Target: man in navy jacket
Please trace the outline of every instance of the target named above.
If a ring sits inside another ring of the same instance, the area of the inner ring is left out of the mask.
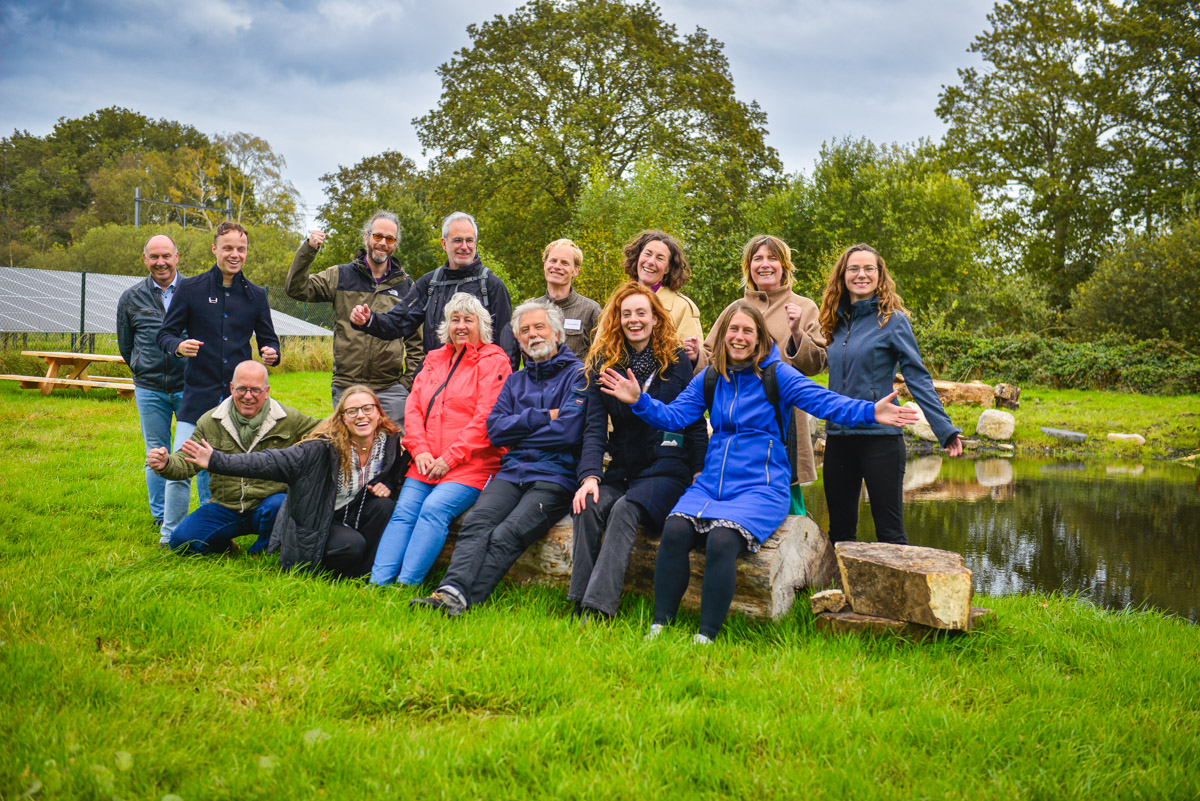
[[[566,345],[562,311],[550,301],[541,299],[526,301],[514,311],[512,326],[527,366],[507,378],[487,422],[488,437],[495,446],[508,448],[500,469],[465,516],[443,584],[429,597],[410,602],[440,608],[450,616],[485,601],[519,556],[567,513],[578,484],[575,476],[586,411],[585,381],[581,362]]]
[[[248,234],[240,224],[226,220],[215,228],[213,250],[217,262],[208,272],[183,280],[164,318],[156,340],[165,353],[187,358],[182,404],[177,416],[174,449],[190,438],[201,415],[215,407],[226,397],[237,365],[251,358],[250,336],[254,334],[264,365],[277,365],[280,355],[280,344],[274,330],[266,291],[248,280],[242,273],[248,251]],[[190,490],[190,481],[169,481],[165,490],[164,524],[160,535],[168,540],[174,529],[187,513]],[[197,475],[199,503],[208,501],[208,473],[204,471]]]

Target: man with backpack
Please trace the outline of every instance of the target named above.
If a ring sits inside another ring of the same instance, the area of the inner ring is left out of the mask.
[[[447,262],[436,270],[420,277],[403,301],[385,313],[374,313],[364,303],[351,310],[350,320],[354,328],[381,339],[390,340],[412,335],[422,324],[425,353],[443,346],[437,335],[446,302],[457,292],[466,292],[477,297],[492,316],[493,330],[497,332],[497,344],[509,355],[514,371],[520,367],[520,352],[510,326],[512,308],[509,293],[502,280],[485,267],[476,253],[478,233],[474,218],[463,212],[454,212],[443,220],[441,244],[447,255]]]

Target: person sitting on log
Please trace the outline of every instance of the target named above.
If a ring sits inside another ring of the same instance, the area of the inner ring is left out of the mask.
[[[216,452],[206,440],[189,440],[181,447],[190,462],[216,475],[233,476],[287,484],[287,498],[276,521],[271,540],[279,539],[282,568],[325,569],[345,578],[364,577],[371,567],[381,535],[392,512],[396,490],[402,481],[398,428],[383,410],[378,394],[364,385],[354,385],[343,391],[333,412],[299,443],[286,448],[247,453]]]
[[[526,301],[513,312],[513,329],[525,359],[525,366],[508,377],[487,420],[487,432],[492,445],[506,449],[499,472],[484,489],[462,523],[447,573],[438,589],[429,597],[414,599],[410,604],[431,606],[453,616],[486,600],[520,555],[566,514],[577,486],[576,471],[586,407],[585,380],[581,362],[565,344],[563,315],[554,303],[540,299]]]
[[[630,369],[644,392],[662,403],[670,403],[691,381],[692,368],[671,320],[654,291],[632,281],[616,290],[601,313],[596,338],[588,354],[589,376],[587,415],[578,475],[581,484],[573,500],[573,562],[568,599],[575,602],[575,615],[615,616],[639,525],[661,531],[666,515],[703,466],[708,437],[704,419],[697,419],[681,431],[662,431],[640,420],[625,403],[601,392],[598,375],[609,368]],[[606,452],[612,457],[606,470],[602,464]]]
[[[786,518],[790,503],[790,463],[785,447],[787,417],[792,406],[844,425],[907,425],[917,420],[917,413],[894,404],[895,391],[875,403],[850,399],[826,390],[781,361],[762,313],[750,303],[738,300],[719,326],[711,371],[715,371],[712,399],[706,398],[705,374],[696,377],[668,406],[644,392],[632,369],[623,375],[611,367],[600,375],[602,391],[633,407],[633,412],[652,426],[672,432],[701,419],[707,407],[713,431],[702,472],[674,506],[667,519],[657,556],[654,584],[654,617],[648,638],[655,638],[674,618],[690,580],[689,551],[700,547],[706,550],[699,630],[693,642],[711,644],[725,621],[735,592],[737,555],[746,551],[755,552]]]

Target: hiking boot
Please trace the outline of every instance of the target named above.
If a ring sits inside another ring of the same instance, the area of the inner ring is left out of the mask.
[[[409,606],[426,606],[442,610],[447,616],[458,616],[466,609],[466,604],[458,594],[452,591],[440,588],[427,597],[411,599]]]

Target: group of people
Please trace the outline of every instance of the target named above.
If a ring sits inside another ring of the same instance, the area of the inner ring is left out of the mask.
[[[638,530],[662,531],[655,569],[652,638],[673,622],[690,580],[689,551],[705,550],[699,643],[712,642],[725,622],[735,590],[737,556],[756,551],[790,513],[804,513],[801,486],[817,478],[807,415],[827,420],[825,485],[832,541],[855,539],[860,488],[866,481],[879,540],[906,543],[900,502],[904,462],[903,426],[917,421],[917,411],[896,404],[892,381],[898,367],[949,456],[961,453],[960,431],[947,418],[921,360],[904,307],[881,256],[865,244],[847,249],[830,272],[821,306],[793,292],[791,250],[776,236],[755,236],[741,254],[744,297],[724,309],[705,338],[696,305],[681,292],[690,275],[682,246],[666,232],[647,230],[625,245],[623,266],[629,279],[600,306],[571,287],[582,266],[583,252],[569,239],[554,240],[542,252],[547,294],[512,307],[507,287],[477,256],[478,227],[471,216],[457,211],[442,222],[443,266],[413,281],[393,255],[402,233],[396,215],[381,210],[363,225],[363,247],[349,263],[310,273],[326,234],[314,230],[299,247],[286,280],[290,297],[334,306],[332,416],[316,419],[270,398],[268,369],[282,357],[264,292],[241,274],[248,252],[247,232],[235,223],[222,223],[214,238],[215,267],[202,275],[180,280],[177,249],[167,236],[151,237],[142,254],[150,276],[123,296],[118,310],[121,351],[133,371],[145,442],[149,501],[163,545],[179,552],[220,553],[242,535],[257,535],[250,553],[277,547],[283,568],[317,569],[378,584],[421,585],[443,549],[453,520],[462,516],[448,569],[433,593],[411,601],[455,615],[486,600],[520,555],[568,513],[573,521],[573,568],[568,596],[581,619],[616,616]],[[200,506],[187,516],[190,477],[199,484]],[[829,390],[807,378],[828,368]],[[179,420],[169,452],[171,411]],[[253,333],[262,362],[249,358]]]

